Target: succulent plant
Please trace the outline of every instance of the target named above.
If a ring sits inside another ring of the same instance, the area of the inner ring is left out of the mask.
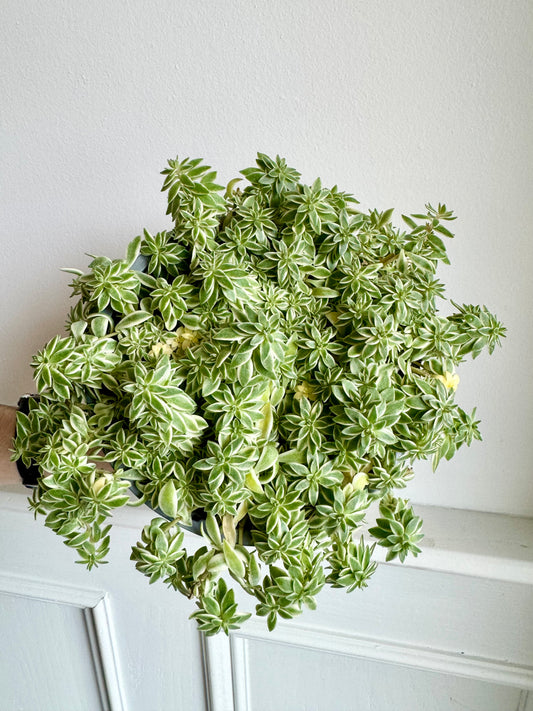
[[[256,166],[240,171],[247,184],[241,189],[233,179],[225,190],[216,183],[216,174],[200,160],[170,160],[163,174],[172,228],[152,235],[146,231],[128,245],[125,260],[94,257],[87,274],[74,269],[73,294],[79,299],[69,314],[67,334],[51,340],[32,360],[39,397],[31,400],[28,414],[19,413],[13,455],[42,473],[30,504],[89,568],[104,562],[110,544],[109,514],[132,501],[131,489],[158,514],[144,530],[130,557],[152,583],[159,579],[196,601],[195,620],[208,635],[238,627],[249,615],[239,613],[228,581],[232,579],[257,600],[256,611],[273,628],[278,617],[289,618],[314,605],[316,595],[325,584],[350,590],[365,587],[377,564],[371,559],[376,543],[387,548],[387,559],[420,553],[421,523],[406,500],[396,496],[412,476],[414,461],[450,459],[460,446],[480,437],[475,411],[468,414],[455,403],[456,367],[469,355],[476,357],[484,347],[492,352],[506,330],[484,306],[456,305],[451,317],[438,314],[445,288],[436,275],[438,263],[447,261],[444,240],[453,236],[446,225],[455,217],[443,204],[403,218],[403,230],[391,224],[392,210],[363,212],[352,195],[316,181],[306,186],[282,158],[258,154]],[[185,550],[183,528],[197,525],[206,543],[191,555]],[[380,513],[366,540],[359,533],[371,502],[379,502]]]

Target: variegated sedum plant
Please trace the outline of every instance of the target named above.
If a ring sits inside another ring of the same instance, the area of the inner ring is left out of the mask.
[[[320,184],[304,185],[283,159],[259,154],[255,166],[242,171],[247,185],[238,188],[232,180],[225,191],[215,183],[216,174],[198,160],[171,160],[164,172],[172,229],[135,238],[123,259],[93,258],[87,274],[74,270],[73,293],[80,298],[70,314],[67,335],[53,338],[32,360],[40,397],[31,401],[29,415],[19,414],[14,456],[39,467],[41,477],[30,504],[89,568],[103,562],[109,549],[110,513],[131,501],[130,488],[159,513],[144,530],[130,557],[151,582],[160,579],[198,603],[193,616],[208,635],[238,627],[249,615],[239,613],[227,581],[231,578],[257,600],[256,611],[273,628],[278,617],[290,618],[315,604],[315,596],[325,584],[350,590],[365,587],[377,564],[371,559],[376,543],[388,549],[387,559],[419,553],[421,522],[405,499],[395,496],[412,476],[412,464],[416,459],[449,460],[460,446],[480,437],[475,412],[468,414],[456,404],[457,367],[467,355],[476,357],[486,346],[491,353],[505,330],[485,307],[454,304],[453,316],[440,316],[437,306],[445,291],[435,272],[440,261],[447,262],[444,239],[452,236],[445,224],[454,218],[444,205],[404,218],[405,230],[391,225],[392,210],[363,212],[350,194]],[[188,555],[182,528],[195,523],[205,537],[205,546]],[[380,515],[369,532],[375,543],[365,542],[359,531],[370,503],[379,502]]]

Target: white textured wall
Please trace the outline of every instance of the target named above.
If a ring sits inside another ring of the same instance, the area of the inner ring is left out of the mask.
[[[356,194],[365,207],[397,207],[397,213],[421,210],[425,202],[445,202],[457,212],[456,239],[449,247],[452,265],[441,273],[454,300],[488,304],[505,322],[510,332],[502,350],[462,368],[458,397],[465,408],[478,404],[485,438],[433,475],[424,466],[409,491],[416,502],[533,515],[532,457],[533,453],[532,295],[533,81],[533,5],[528,0],[383,0],[379,2],[305,0],[146,1],[3,0],[0,33],[2,139],[0,217],[2,264],[0,327],[0,401],[14,403],[21,392],[32,390],[30,356],[62,328],[68,307],[68,276],[58,271],[60,266],[86,267],[85,252],[121,256],[126,242],[146,227],[152,231],[168,226],[159,173],[169,156],[205,157],[225,182],[252,163],[257,150],[282,154],[310,180],[317,176]]]

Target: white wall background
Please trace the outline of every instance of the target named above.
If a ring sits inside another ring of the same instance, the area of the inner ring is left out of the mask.
[[[59,271],[60,266],[86,267],[85,252],[121,256],[127,242],[145,227],[152,231],[168,226],[159,172],[169,157],[202,157],[217,169],[223,183],[252,163],[257,150],[282,155],[310,181],[316,177],[354,193],[365,207],[397,207],[397,214],[420,211],[426,202],[444,202],[457,213],[456,240],[448,245],[452,266],[441,271],[451,297],[458,302],[486,303],[509,327],[503,350],[462,367],[458,397],[465,410],[477,404],[485,441],[461,453],[434,476],[424,465],[408,491],[415,502],[533,516],[532,456],[533,452],[533,331],[531,323],[533,190],[533,4],[527,0],[329,0],[125,1],[3,0],[0,30],[0,87],[2,123],[0,189],[2,276],[0,283],[0,401],[14,404],[20,393],[32,390],[30,356],[63,327],[69,304],[69,276]]]

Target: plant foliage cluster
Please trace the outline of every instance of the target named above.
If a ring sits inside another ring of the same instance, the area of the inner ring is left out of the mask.
[[[444,240],[453,236],[445,224],[454,218],[444,204],[404,218],[405,230],[391,224],[392,210],[361,212],[353,195],[323,186],[319,178],[310,186],[282,159],[259,154],[255,166],[241,171],[248,184],[240,190],[232,180],[224,193],[213,172],[199,160],[171,160],[163,172],[173,229],[134,238],[124,259],[93,258],[87,274],[74,270],[73,292],[79,299],[69,315],[67,335],[53,338],[32,360],[40,398],[32,401],[28,416],[19,412],[14,457],[38,466],[42,474],[30,504],[90,568],[103,562],[109,549],[109,514],[130,501],[130,486],[160,514],[145,528],[131,555],[138,569],[153,582],[159,579],[198,602],[193,616],[207,635],[235,628],[249,616],[239,613],[227,581],[231,577],[257,600],[256,612],[273,628],[278,617],[292,618],[305,606],[315,607],[315,596],[325,584],[350,590],[365,587],[376,566],[371,557],[376,543],[387,548],[389,560],[420,552],[421,522],[405,499],[395,496],[411,477],[415,459],[450,459],[460,446],[480,437],[475,412],[467,414],[455,403],[456,365],[485,348],[492,352],[505,330],[485,307],[454,304],[454,315],[442,317],[436,306],[445,289],[435,274],[439,262],[447,262]],[[191,555],[185,550],[182,526],[190,526],[202,511],[205,545]],[[380,514],[369,533],[374,542],[354,538],[371,503],[379,500]]]

